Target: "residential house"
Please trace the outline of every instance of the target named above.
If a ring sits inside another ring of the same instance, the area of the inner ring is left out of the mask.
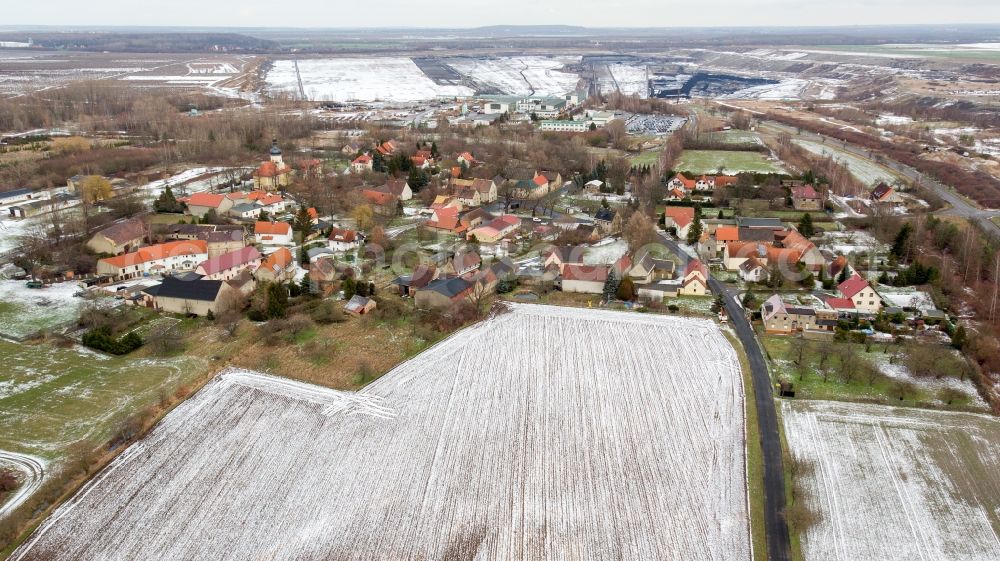
[[[452,178],[450,182],[453,196],[456,199],[465,207],[479,207],[482,203],[482,195],[474,186],[475,180],[467,180]]]
[[[202,234],[198,237],[207,243],[209,259],[217,256],[239,250],[247,245],[247,240],[246,231],[242,227],[238,227],[230,229],[224,226],[217,226],[216,230]]]
[[[258,250],[251,245],[238,250],[207,259],[198,265],[195,272],[207,280],[216,280],[227,281],[237,277],[246,269],[253,271],[259,267],[262,261],[262,256]]]
[[[293,232],[291,225],[285,222],[277,222],[259,221],[255,223],[254,232],[255,243],[266,246],[287,245],[291,245],[294,243]]]
[[[470,152],[466,151],[461,153],[457,156],[456,160],[460,165],[464,165],[466,167],[472,167],[476,162],[474,158]]]
[[[709,275],[706,267],[700,260],[692,259],[687,264],[678,294],[683,295],[702,296],[708,294],[708,279]]]
[[[461,213],[464,207],[461,200],[455,197],[447,195],[437,195],[429,208],[433,210],[444,208],[454,208]]]
[[[489,244],[498,242],[503,238],[516,232],[521,227],[521,219],[513,215],[508,214],[499,217],[491,221],[487,224],[471,230],[468,235],[468,239],[474,239],[479,242]]]
[[[541,253],[543,260],[543,268],[554,266],[558,268],[560,272],[566,264],[583,264],[583,259],[586,249],[584,246],[552,246]]]
[[[147,236],[147,227],[141,218],[123,220],[101,230],[92,236],[85,246],[96,254],[117,255],[130,252],[142,245]]]
[[[416,290],[414,298],[415,306],[419,309],[445,309],[470,299],[474,296],[477,287],[475,283],[460,277],[452,277],[448,278],[439,278],[431,281],[422,288]]]
[[[666,206],[664,213],[664,225],[666,229],[674,229],[679,239],[685,239],[694,220],[695,214],[693,207],[679,206]]]
[[[362,191],[362,195],[366,201],[372,208],[373,212],[377,215],[390,217],[397,215],[397,203],[398,199],[391,193],[370,189],[366,189]]]
[[[346,156],[353,156],[358,154],[364,147],[362,144],[356,141],[350,141],[341,148],[341,153]]]
[[[277,282],[283,282],[292,280],[295,275],[297,267],[292,254],[288,248],[282,247],[267,256],[253,274],[258,281]]]
[[[874,203],[893,204],[903,203],[903,199],[893,187],[881,181],[870,193],[870,198]]]
[[[413,192],[406,179],[391,179],[383,186],[376,190],[389,193],[399,200],[406,201],[411,200],[413,196]]]
[[[284,162],[282,153],[275,138],[269,151],[269,160],[260,164],[253,174],[254,189],[269,190],[278,190],[288,185],[294,175],[294,170]]]
[[[562,292],[597,294],[602,294],[608,275],[608,267],[603,265],[589,265],[566,263],[561,268],[561,288]]]
[[[443,273],[450,276],[451,275],[462,276],[475,271],[480,268],[482,261],[480,255],[474,251],[460,250],[456,252],[446,254],[440,267]]]
[[[796,186],[791,188],[791,196],[794,209],[802,211],[820,211],[823,207],[823,200],[821,196],[812,185]]]
[[[143,247],[134,252],[98,260],[97,271],[99,275],[111,276],[116,280],[125,280],[151,274],[157,274],[181,271],[192,271],[200,263],[208,258],[207,242],[200,240],[183,240]]]
[[[371,156],[367,154],[361,154],[354,159],[351,163],[351,171],[354,173],[359,173],[371,172],[373,169],[373,160]]]
[[[258,204],[262,210],[267,212],[273,216],[285,212],[287,207],[287,203],[284,198],[277,194],[273,193],[269,193],[265,191],[256,190],[247,193],[247,199],[251,202]]]
[[[355,295],[345,304],[344,309],[347,313],[358,316],[365,315],[376,308],[376,302],[372,299],[358,295]]]
[[[161,283],[143,290],[148,305],[159,311],[178,314],[204,316],[210,314],[217,315],[226,311],[237,301],[237,297],[226,296],[236,290],[223,281],[199,279],[195,280],[185,280],[167,275]]]
[[[459,216],[459,209],[454,207],[443,207],[433,210],[431,218],[423,224],[425,227],[438,230],[442,230],[450,233],[461,234],[465,232],[465,227],[461,222]]]
[[[850,300],[853,304],[858,313],[873,314],[877,314],[882,307],[882,301],[876,290],[861,275],[856,274],[838,285],[837,290],[841,297]]]
[[[766,333],[773,334],[790,334],[803,331],[835,331],[839,314],[833,309],[816,309],[809,307],[789,306],[776,294],[768,298],[761,306],[761,315]]]
[[[689,179],[681,174],[677,174],[667,182],[668,189],[676,189],[685,193],[685,195],[696,189],[697,181],[693,179]]]
[[[345,229],[335,227],[331,229],[328,239],[328,245],[331,250],[335,252],[343,252],[352,251],[360,247],[360,239],[357,231]]]
[[[595,214],[594,221],[595,225],[599,228],[602,235],[606,236],[618,234],[622,231],[621,216],[618,212],[613,209],[600,207]]]
[[[255,220],[259,218],[261,213],[262,207],[255,203],[241,203],[235,205],[229,209],[228,214],[235,218],[243,220]]]
[[[826,260],[815,244],[806,238],[796,230],[788,230],[775,233],[775,241],[777,246],[797,254],[797,258],[794,262],[803,264],[806,269],[813,272],[817,272],[826,266]],[[773,266],[773,262],[768,265]]]
[[[768,279],[769,274],[767,268],[755,257],[751,255],[739,265],[739,275],[742,280],[749,282],[763,282]]]
[[[205,192],[200,192],[181,200],[187,204],[187,213],[202,219],[210,210],[214,210],[218,216],[221,216],[229,211],[233,205],[233,201],[224,195]]]
[[[375,148],[379,153],[384,156],[390,156],[394,155],[399,148],[397,141],[393,140],[387,140]]]

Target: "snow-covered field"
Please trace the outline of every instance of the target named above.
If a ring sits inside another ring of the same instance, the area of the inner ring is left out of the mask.
[[[629,559],[750,560],[745,472],[743,391],[736,354],[716,326],[707,321],[606,311],[518,305],[512,311],[466,329],[390,372],[357,393],[340,392],[243,371],[229,370],[167,416],[145,439],[128,449],[77,496],[54,513],[11,559],[19,561],[46,559],[268,559],[272,560],[469,559],[486,560]]]
[[[1000,559],[1000,541],[996,529],[1000,524],[1000,421],[981,415],[895,408],[875,405],[783,400],[781,405],[788,444],[795,460],[813,465],[803,476],[809,504],[823,515],[821,521],[807,531],[801,542],[806,561],[946,561],[989,561]]]
[[[722,97],[724,99],[747,99],[780,100],[785,99],[794,100],[801,99],[804,91],[810,84],[809,80],[794,78],[782,80],[776,84],[767,84],[746,88]]]
[[[628,250],[628,242],[620,238],[619,240],[600,242],[589,247],[585,250],[583,258],[584,263],[590,265],[609,265],[618,261]]]
[[[863,184],[873,186],[880,182],[894,184],[899,178],[895,173],[882,166],[848,152],[829,146],[810,141],[794,140],[792,141],[808,151],[818,155],[830,157],[847,167],[850,172]]]
[[[467,75],[478,83],[495,87],[505,94],[516,95],[561,96],[575,89],[580,78],[577,74],[558,70],[568,63],[578,61],[580,57],[570,58],[555,58],[534,56],[485,59],[477,58],[457,58],[448,60],[448,65],[460,73]]]
[[[380,57],[374,58],[305,59],[297,61],[304,91],[307,98],[314,101],[387,101],[402,102],[428,100],[441,96],[469,96],[474,92],[464,86],[447,86],[439,85],[425,75],[411,59],[402,57]],[[268,88],[299,94],[299,87],[294,60],[278,60],[267,75]]]
[[[73,295],[82,289],[74,282],[66,282],[47,286],[41,289],[30,289],[26,287],[25,281],[17,280],[0,281],[0,300],[3,304],[0,308],[0,334],[18,338],[29,336],[41,330],[55,328],[74,321],[88,300]]]
[[[606,83],[601,83],[602,91],[613,91],[616,85],[619,91],[625,95],[638,95],[642,98],[648,97],[649,89],[646,68],[642,67],[625,64],[613,64],[608,66],[608,71],[613,79],[610,84]]]

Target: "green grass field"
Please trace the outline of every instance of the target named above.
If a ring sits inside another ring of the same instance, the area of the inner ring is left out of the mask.
[[[51,461],[62,460],[73,446],[86,440],[95,446],[107,441],[125,417],[159,401],[161,392],[171,395],[179,387],[201,376],[206,370],[202,360],[191,358],[154,359],[150,358],[112,357],[90,351],[81,347],[58,347],[48,343],[35,345],[14,343],[0,340],[0,356],[4,357],[4,366],[0,375],[0,449],[36,455]]]
[[[633,167],[649,165],[654,165],[658,162],[661,152],[658,150],[651,150],[642,152],[629,158],[630,162]]]
[[[685,150],[675,166],[675,170],[695,174],[717,174],[721,169],[724,174],[736,174],[742,172],[749,172],[766,174],[771,173],[782,174],[787,172],[777,165],[768,161],[759,152],[724,151],[706,150]]]

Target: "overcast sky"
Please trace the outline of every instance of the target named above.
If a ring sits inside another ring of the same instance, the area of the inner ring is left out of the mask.
[[[2,25],[48,25],[71,26],[105,25],[274,27],[469,27],[504,24],[561,24],[600,27],[740,26],[753,25],[786,26],[871,25],[878,24],[991,23],[1000,22],[1000,0],[596,0],[537,0],[525,2],[475,2],[467,0],[382,0],[375,2],[304,0],[9,0],[4,2]]]

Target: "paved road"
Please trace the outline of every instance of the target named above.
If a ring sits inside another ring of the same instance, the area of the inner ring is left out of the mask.
[[[994,217],[1000,216],[1000,210],[984,209],[973,204],[945,185],[907,165],[883,158],[876,160],[870,157],[868,149],[860,147],[804,130],[799,131],[794,127],[771,121],[766,121],[764,126],[801,139],[828,144],[832,148],[848,152],[856,156],[886,167],[895,171],[912,181],[916,182],[935,191],[951,207],[936,214],[956,216],[977,221],[985,231],[1000,238],[1000,227],[990,219]]]
[[[757,412],[764,473],[764,523],[768,554],[767,559],[771,561],[790,561],[790,541],[788,529],[783,513],[786,502],[781,443],[775,406],[767,365],[754,333],[734,290],[714,278],[709,278],[709,286],[714,295],[722,295],[730,321],[745,350],[749,362]],[[690,258],[675,241],[661,233],[660,238],[664,245],[672,251],[685,266]]]

